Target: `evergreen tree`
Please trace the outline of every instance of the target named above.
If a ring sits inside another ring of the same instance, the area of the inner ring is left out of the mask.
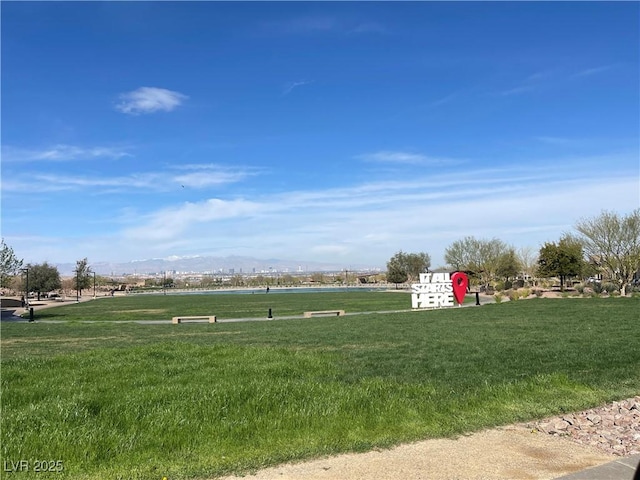
[[[538,271],[540,276],[545,277],[551,277],[556,276],[560,278],[561,288],[563,292],[567,277],[581,276],[585,263],[583,257],[583,252],[581,243],[575,238],[569,235],[564,235],[557,244],[553,242],[546,242],[540,250],[538,262]]]
[[[26,266],[29,270],[29,290],[37,292],[38,300],[40,300],[41,293],[48,292],[62,287],[59,273],[56,267],[45,262],[42,264],[30,265]]]

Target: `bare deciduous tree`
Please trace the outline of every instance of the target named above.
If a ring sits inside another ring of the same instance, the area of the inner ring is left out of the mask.
[[[614,282],[618,283],[621,295],[625,295],[628,286],[640,268],[640,209],[636,209],[626,216],[621,216],[612,212],[603,211],[599,216],[589,219],[583,219],[576,223],[575,229],[579,232],[584,251],[588,256],[590,260],[600,266]]]
[[[517,252],[517,256],[522,272],[526,276],[533,277],[536,271],[538,260],[538,255],[532,247],[527,246],[519,248]]]
[[[487,286],[495,278],[499,268],[506,255],[508,255],[512,249],[507,244],[496,238],[490,240],[478,239],[472,236],[453,242],[445,251],[445,261],[456,270],[462,270],[468,272],[478,279],[483,284]]]

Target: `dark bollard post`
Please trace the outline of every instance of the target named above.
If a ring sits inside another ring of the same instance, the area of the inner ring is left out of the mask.
[[[34,310],[32,306],[29,310],[29,322],[33,322],[34,320]]]
[[[268,313],[268,319],[272,319],[273,318],[272,315],[272,310],[273,309],[269,308]]]
[[[476,300],[476,306],[479,306],[480,304],[479,296],[479,292],[475,292]]]

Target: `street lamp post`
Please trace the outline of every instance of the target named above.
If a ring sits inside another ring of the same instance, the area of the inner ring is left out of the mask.
[[[28,282],[29,278],[28,274],[29,270],[28,268],[24,268],[20,270],[26,274],[25,294],[25,308],[28,308],[29,304],[29,291]]]

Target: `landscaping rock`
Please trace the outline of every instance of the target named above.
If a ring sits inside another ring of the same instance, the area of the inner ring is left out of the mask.
[[[559,417],[549,418],[530,424],[526,424],[528,428],[532,428],[549,435],[566,437],[581,444],[594,446],[607,453],[622,456],[634,455],[640,452],[640,396],[612,403],[601,407]]]

